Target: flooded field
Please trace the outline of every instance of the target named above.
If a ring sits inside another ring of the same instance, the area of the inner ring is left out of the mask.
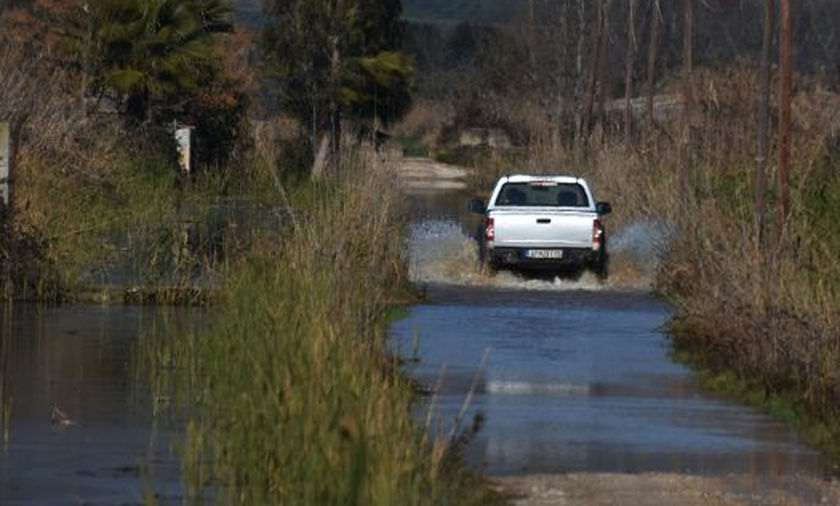
[[[0,369],[5,417],[2,426],[4,434],[0,456],[0,505],[84,504],[143,504],[145,498],[154,497],[164,503],[180,503],[180,464],[172,451],[172,433],[151,418],[152,405],[143,388],[135,388],[132,370],[132,350],[137,341],[164,324],[198,321],[202,313],[198,310],[111,306],[73,306],[46,308],[30,305],[8,306],[3,314],[0,335],[3,353]]]

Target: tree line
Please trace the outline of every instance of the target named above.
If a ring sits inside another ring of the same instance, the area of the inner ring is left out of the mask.
[[[234,26],[232,5],[225,0],[6,0],[0,5],[6,56],[16,50],[16,59],[8,58],[10,66],[37,61],[39,67],[65,70],[74,82],[79,117],[86,118],[117,114],[129,130],[163,129],[175,121],[195,125],[202,143],[199,152],[205,165],[224,166],[247,131],[247,118],[277,112],[295,117],[308,134],[309,147],[314,154],[318,146],[328,146],[328,158],[335,158],[340,149],[342,119],[369,121],[373,129],[399,116],[408,106],[412,67],[409,59],[401,50],[400,1],[378,2],[370,0],[265,0],[265,26],[255,34]],[[9,96],[0,107],[4,115],[21,115],[24,111],[11,111]]]

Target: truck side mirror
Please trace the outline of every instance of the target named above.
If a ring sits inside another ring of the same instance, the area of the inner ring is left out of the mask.
[[[483,200],[477,199],[471,199],[468,204],[468,209],[472,212],[479,214],[485,214],[486,210],[486,205]]]
[[[598,202],[596,205],[596,213],[601,216],[611,214],[612,210],[610,203],[606,202]]]

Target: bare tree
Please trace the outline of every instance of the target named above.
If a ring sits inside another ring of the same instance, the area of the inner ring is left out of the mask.
[[[763,250],[766,206],[766,188],[767,182],[766,171],[769,147],[770,92],[771,84],[771,58],[773,38],[773,27],[775,15],[775,0],[765,0],[764,26],[762,60],[759,76],[759,96],[757,125],[758,129],[757,136],[756,195],[756,220],[758,247]]]
[[[791,113],[792,63],[791,48],[792,36],[790,0],[781,0],[779,63],[780,78],[779,89],[779,125],[778,154],[778,180],[779,202],[778,208],[779,234],[783,234],[787,223],[789,208],[789,177],[791,130]]]
[[[582,128],[582,136],[587,137],[592,129],[593,123],[594,107],[596,95],[598,87],[598,82],[605,45],[606,33],[606,27],[607,5],[609,0],[598,0],[598,6],[596,28],[594,36],[593,50],[587,77],[587,85],[584,109],[584,118]]]
[[[638,0],[628,0],[629,6],[627,22],[627,45],[625,57],[625,100],[624,125],[625,143],[629,145],[632,138],[632,117],[631,102],[633,91],[633,68],[635,57],[636,46],[635,33],[635,22],[636,8]]]
[[[653,0],[652,6],[650,36],[648,44],[647,79],[647,107],[646,136],[652,138],[655,122],[654,109],[656,67],[657,53],[659,41],[659,30],[661,19],[661,15],[660,0]]]
[[[575,91],[575,99],[577,103],[575,123],[576,143],[576,149],[579,150],[581,142],[583,138],[584,126],[584,117],[582,104],[583,90],[584,83],[583,76],[583,63],[585,46],[586,20],[586,0],[577,0],[578,28],[578,34],[576,48],[576,56],[575,67],[577,79],[577,83]]]

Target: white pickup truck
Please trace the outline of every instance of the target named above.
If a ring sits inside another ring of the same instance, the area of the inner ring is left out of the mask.
[[[596,202],[585,180],[574,176],[509,175],[499,179],[487,204],[480,200],[470,200],[469,208],[474,212],[484,215],[484,221],[477,233],[481,260],[494,270],[505,268],[526,269],[581,270],[587,267],[603,279],[608,275],[607,233],[600,217],[612,211],[608,202]]]

